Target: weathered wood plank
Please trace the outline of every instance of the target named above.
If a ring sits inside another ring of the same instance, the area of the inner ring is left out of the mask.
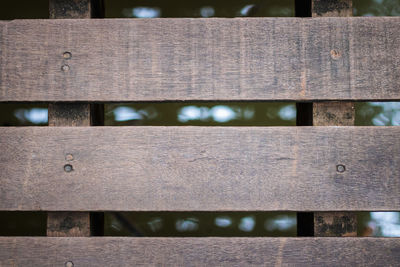
[[[77,237],[90,236],[90,214],[87,212],[49,212],[47,220],[47,236],[58,237]]]
[[[0,101],[144,101],[177,100],[393,100],[400,100],[400,46],[400,17],[378,17],[374,18],[288,18],[176,19],[130,20],[124,19],[102,20],[18,20],[0,24],[2,35]]]
[[[265,266],[398,266],[400,262],[400,238],[394,238],[128,238],[124,237],[58,238],[28,237],[0,237],[0,266],[69,266],[121,266]]]
[[[91,117],[91,109],[90,104],[74,103],[59,103],[55,104],[51,103],[48,108],[48,120],[49,126],[90,126],[92,121]]]
[[[0,210],[58,210],[63,211],[128,210],[220,210],[272,210],[315,211],[400,210],[400,127],[25,127],[0,127]]]
[[[51,19],[80,19],[91,18],[91,0],[49,0],[49,13]]]
[[[357,236],[357,214],[354,212],[315,212],[314,215],[314,235],[320,237],[324,236],[325,237],[342,236],[353,237]]]
[[[316,212],[314,215],[314,236],[357,236],[357,214],[349,212],[336,212],[332,213],[326,212]],[[355,111],[354,102],[321,102],[319,103],[313,103],[313,117],[312,121],[314,126],[353,126],[355,121]],[[312,0],[312,17],[347,17],[352,16],[352,0],[331,0],[327,1],[319,0]],[[333,49],[331,54],[331,58],[340,57],[340,50]],[[335,75],[335,71],[333,68],[330,75]]]
[[[80,103],[50,103],[48,107],[48,116],[49,126],[88,126],[96,124],[102,124],[103,116],[95,117],[104,110],[103,105]],[[65,236],[90,236],[91,226],[90,213],[86,212],[49,212],[47,220],[47,235],[56,237]],[[49,10],[50,18],[56,19],[67,18],[90,18],[95,16],[95,11],[103,1],[100,0],[49,0]],[[68,71],[69,67],[69,63],[72,57],[71,52],[64,52],[63,56],[62,71]],[[71,160],[67,156],[66,161]]]
[[[352,5],[352,0],[312,0],[312,17],[348,17],[352,16],[353,12]]]
[[[355,108],[353,102],[322,102],[318,103],[313,103],[313,126],[354,126],[355,118]]]
[[[51,19],[80,19],[99,18],[104,17],[104,5],[103,0],[49,0],[49,14]]]

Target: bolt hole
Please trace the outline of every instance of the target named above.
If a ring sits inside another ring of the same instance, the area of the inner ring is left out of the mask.
[[[68,164],[64,165],[64,170],[65,172],[69,172],[73,171],[73,168],[71,164]]]
[[[343,165],[340,164],[336,166],[337,172],[341,173],[345,172],[346,169],[344,165]]]
[[[63,58],[66,59],[71,59],[72,55],[70,52],[64,52],[63,54]]]

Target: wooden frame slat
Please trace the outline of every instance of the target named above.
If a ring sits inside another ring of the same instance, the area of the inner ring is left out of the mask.
[[[314,215],[314,236],[357,236],[357,214],[354,212],[316,212]],[[312,120],[314,126],[354,126],[355,120],[355,102],[318,102],[313,104],[313,116]],[[334,0],[330,1],[316,0],[312,0],[312,17],[351,17],[353,9],[352,6],[352,0]]]
[[[400,262],[400,238],[253,238],[130,238],[116,237],[66,238],[20,237],[0,237],[0,266],[139,266],[232,266],[383,266],[398,266]]]
[[[18,20],[0,23],[0,74],[0,101],[106,101],[221,100],[280,100],[309,101],[332,100],[400,100],[400,46],[400,17],[361,18],[249,18],[165,19],[43,20]]]
[[[138,211],[164,210],[233,211],[257,210],[270,211],[288,210],[297,211],[379,211],[400,210],[400,127],[25,127],[7,128],[0,128],[0,210],[99,211],[103,210]]]
[[[49,126],[78,126],[103,125],[103,120],[104,106],[98,104],[76,103],[50,103],[48,106],[48,121]],[[65,236],[90,236],[91,232],[95,227],[91,227],[91,215],[87,212],[48,212],[47,225],[47,235],[56,237]],[[96,13],[102,13],[101,8],[102,0],[49,0],[49,14],[51,18],[56,19],[66,18],[87,19],[95,16]],[[62,68],[68,66],[72,55],[70,52],[63,52],[63,59]]]

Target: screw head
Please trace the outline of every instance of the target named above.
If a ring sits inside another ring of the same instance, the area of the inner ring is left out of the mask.
[[[336,166],[337,172],[341,173],[345,172],[346,169],[344,165],[340,164]]]
[[[68,164],[67,164],[65,165],[64,166],[64,170],[65,172],[69,172],[73,171],[73,169],[72,165]]]
[[[70,69],[69,65],[66,65],[66,64],[62,66],[61,69],[62,71],[66,72],[70,70]]]
[[[65,263],[65,267],[73,267],[74,265],[72,261],[68,261]]]
[[[67,51],[63,53],[63,58],[66,59],[70,59],[72,56],[71,52],[70,52]]]

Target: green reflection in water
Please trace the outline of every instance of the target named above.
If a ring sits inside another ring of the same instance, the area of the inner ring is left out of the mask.
[[[296,122],[296,108],[294,103],[260,102],[202,102],[184,103],[148,103],[126,104],[109,104],[105,106],[105,125],[116,126],[149,125],[177,126],[184,125],[207,126],[294,126]]]
[[[238,17],[242,16],[265,17],[290,17],[294,16],[294,0],[267,0],[269,1],[259,0],[252,1],[244,0],[233,0],[229,1],[223,0],[202,0],[190,1],[172,0],[168,1],[162,0],[137,0],[133,1],[127,0],[105,0],[106,12],[106,17],[112,18],[125,17]]]
[[[114,236],[296,236],[296,212],[287,213],[281,212],[131,212],[127,213],[105,213],[105,235]]]
[[[356,16],[400,16],[400,4],[398,0],[353,0],[353,15]]]
[[[377,126],[400,126],[400,102],[367,102],[365,103],[355,103],[355,109],[356,113],[355,124],[358,126],[368,126],[372,125]]]

